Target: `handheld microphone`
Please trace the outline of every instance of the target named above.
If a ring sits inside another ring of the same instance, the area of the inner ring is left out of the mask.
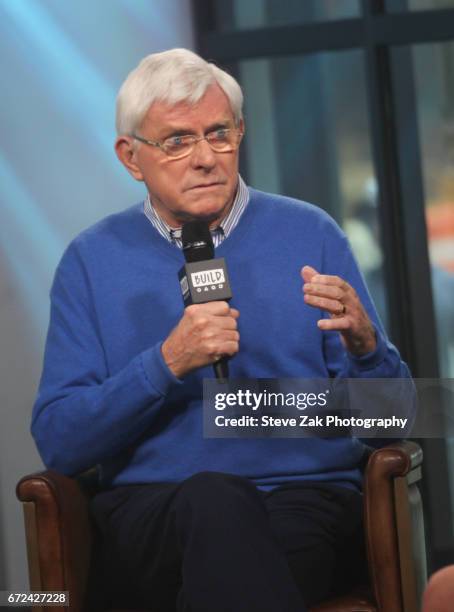
[[[203,221],[194,220],[183,225],[182,232],[183,251],[186,263],[179,272],[180,283],[185,308],[190,304],[205,303],[220,300],[229,301],[232,296],[226,265],[224,258],[214,258],[214,245],[208,224]],[[226,380],[229,375],[227,358],[223,357],[213,364],[215,376],[218,380]]]

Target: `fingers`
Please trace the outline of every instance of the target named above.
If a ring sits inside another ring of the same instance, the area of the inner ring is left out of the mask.
[[[203,313],[208,315],[223,316],[227,316],[231,310],[227,302],[223,301],[214,301],[201,304],[193,304],[189,306],[185,309],[185,313],[190,314],[197,313]]]
[[[309,285],[311,289],[316,289],[321,292],[326,292],[326,294],[336,297],[336,298],[344,292],[351,288],[349,284],[339,276],[322,274],[317,273],[309,275],[304,273],[305,268],[310,268],[307,266],[302,270],[302,275],[305,282],[304,286]]]
[[[304,300],[309,305],[324,310],[334,317],[338,318],[345,314],[347,305],[351,299],[353,290],[344,280],[337,276],[327,275],[321,275],[316,272],[310,275],[305,273],[305,268],[309,268],[307,265],[303,270],[303,277],[310,277],[310,282],[306,281],[303,286]]]
[[[311,282],[319,284],[335,286],[342,288],[348,287],[348,283],[340,277],[336,275],[317,274],[312,276]]]
[[[227,342],[239,342],[239,332],[236,330],[213,328],[209,327],[200,334],[200,341],[205,344],[208,353],[213,353],[220,352],[220,344]]]
[[[202,313],[206,315],[221,316],[229,316],[238,319],[240,315],[239,311],[234,308],[230,308],[227,302],[223,301],[215,301],[202,304],[195,304],[188,306],[185,310],[186,313],[190,315],[194,314],[195,315]]]
[[[319,329],[325,331],[336,331],[340,332],[343,343],[350,352],[357,355],[367,354],[375,349],[376,345],[375,331],[369,317],[353,287],[339,276],[322,274],[310,266],[304,266],[301,271],[301,275],[304,281],[303,288],[305,303],[311,306],[329,313],[330,318],[322,318],[316,323]]]
[[[206,352],[209,359],[209,363],[213,363],[218,360],[220,357],[225,355],[230,357],[236,354],[239,350],[239,341],[240,337],[238,332],[233,331],[233,332],[223,334],[219,334],[214,338],[206,343]]]
[[[318,274],[316,270],[312,267],[307,265],[301,269],[301,275],[302,277],[305,282],[311,282],[313,276]]]
[[[200,304],[192,305],[186,308],[185,314],[201,331],[212,323],[221,329],[237,329],[237,320],[240,315],[239,311],[233,308],[230,308],[226,302],[217,301],[204,304]]]
[[[309,266],[304,266],[301,271],[301,275],[304,281],[303,288],[305,295],[306,302],[310,305],[326,310],[335,315],[342,314],[344,307],[343,302],[347,295],[352,289],[348,283],[338,276],[332,275],[325,275],[318,273],[316,269]],[[317,298],[327,298],[325,299],[313,299],[308,296],[313,296]]]
[[[318,295],[314,295],[306,294],[304,297],[305,302],[309,305],[318,308],[327,312],[336,317],[342,316],[346,311],[346,307],[343,302],[338,299],[329,299]]]
[[[202,334],[202,341],[208,337],[213,339],[213,345],[208,347],[208,354],[212,363],[218,361],[220,357],[225,356],[233,357],[239,350],[239,345],[240,335],[237,329],[237,320],[240,314],[238,310],[227,307],[227,310],[223,308],[219,310],[215,309],[213,315],[213,325],[210,326],[211,320],[205,330],[205,334]]]
[[[303,289],[306,294],[318,295],[318,296],[330,298],[336,300],[341,300],[344,296],[345,292],[348,291],[348,285],[344,282],[343,286],[335,285],[331,285],[319,283],[304,283]]]
[[[349,330],[351,326],[350,321],[347,317],[343,316],[338,318],[328,319],[320,319],[317,323],[318,328],[324,331],[340,331],[340,332]]]
[[[329,312],[332,316],[338,316],[344,314],[345,310],[345,304],[348,299],[348,289],[345,282],[343,285],[329,285],[310,283],[305,283],[303,287],[304,295],[304,299],[307,304]]]
[[[171,371],[179,378],[183,377],[191,371],[218,361],[223,355],[232,356],[238,352],[240,336],[237,327],[237,322],[240,313],[223,301],[217,301],[204,304],[191,305],[185,309],[183,316],[177,326],[163,343],[161,349],[164,360]]]

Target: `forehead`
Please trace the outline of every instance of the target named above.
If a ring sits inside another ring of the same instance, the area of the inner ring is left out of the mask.
[[[210,86],[200,100],[193,104],[183,101],[173,105],[163,102],[155,102],[150,108],[146,115],[143,123],[143,127],[148,127],[155,133],[161,132],[170,129],[185,129],[192,130],[203,129],[215,124],[229,121],[233,122],[234,118],[229,101],[225,93],[218,85]]]

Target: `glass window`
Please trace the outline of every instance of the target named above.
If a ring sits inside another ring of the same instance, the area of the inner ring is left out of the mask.
[[[359,0],[285,0],[285,2],[278,0],[214,0],[216,30],[243,29],[254,29],[258,28],[309,23],[325,20],[334,20],[357,17],[360,15]]]
[[[392,13],[394,12],[411,11],[432,10],[454,8],[454,0],[387,0],[386,6],[388,11]]]
[[[419,134],[421,150],[425,197],[425,207],[432,280],[432,284],[438,336],[438,345],[441,373],[442,377],[454,377],[454,42],[418,45],[413,47],[413,57],[415,76]]]
[[[244,145],[248,182],[256,188],[284,194],[314,203],[325,209],[342,225],[350,240],[382,320],[386,323],[387,316],[385,287],[383,275],[383,256],[377,210],[377,190],[371,155],[363,51],[351,51],[322,53],[273,59],[247,60],[239,63],[239,78],[244,90],[246,133]]]

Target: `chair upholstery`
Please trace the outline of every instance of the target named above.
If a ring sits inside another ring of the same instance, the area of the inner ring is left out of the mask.
[[[415,442],[406,441],[393,444],[373,452],[369,457],[364,476],[364,516],[370,578],[370,585],[362,585],[347,595],[335,598],[312,607],[310,612],[419,612],[419,605],[426,580],[426,566],[422,507],[417,482],[421,477],[422,450]],[[17,486],[17,496],[23,504],[27,544],[30,584],[30,590],[70,591],[70,608],[49,607],[49,612],[83,612],[88,580],[93,534],[88,508],[89,491],[86,484],[51,471],[43,471],[22,478]]]

